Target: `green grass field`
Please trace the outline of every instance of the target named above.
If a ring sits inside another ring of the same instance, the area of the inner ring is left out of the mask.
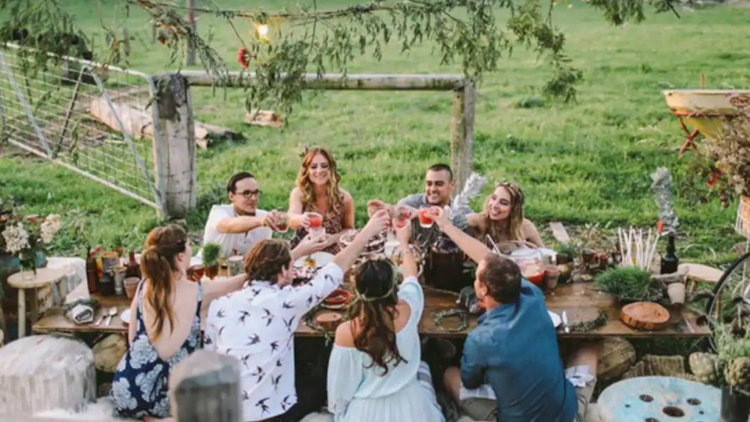
[[[661,91],[666,88],[696,88],[704,73],[707,88],[748,88],[750,84],[750,33],[747,29],[750,9],[718,8],[681,12],[681,20],[670,14],[649,14],[645,23],[613,28],[594,9],[575,1],[573,7],[556,10],[556,23],[567,34],[567,52],[584,75],[576,105],[548,101],[540,107],[523,108],[524,101],[538,96],[551,71],[535,55],[520,48],[502,62],[500,71],[487,75],[479,87],[475,132],[475,169],[492,180],[513,179],[521,184],[527,196],[526,215],[540,226],[557,219],[572,227],[593,224],[655,226],[657,215],[648,175],[661,165],[671,169],[676,184],[677,208],[685,238],[679,242],[681,256],[705,262],[722,262],[732,258],[732,244],[742,240],[733,231],[736,202],[724,210],[702,180],[691,180],[691,153],[678,160],[677,151],[684,139],[675,117],[669,114]],[[243,131],[247,141],[219,143],[198,153],[199,208],[187,218],[191,230],[201,230],[211,204],[223,198],[223,185],[232,173],[245,169],[257,174],[264,192],[263,208],[285,208],[299,166],[299,152],[304,144],[323,145],[333,150],[343,174],[343,185],[355,197],[358,224],[365,220],[365,201],[377,197],[390,201],[422,189],[422,175],[429,164],[449,161],[450,93],[393,93],[325,92],[307,96],[283,130],[244,126],[243,91],[196,89],[192,92],[198,120]],[[60,167],[10,151],[5,145],[0,163],[0,187],[3,197],[12,196],[23,202],[31,212],[84,216],[90,241],[110,247],[120,244],[135,247],[158,221],[152,209]],[[442,67],[428,44],[403,55],[394,45],[387,48],[381,62],[364,56],[351,67],[350,73],[455,73],[458,66]],[[135,39],[129,61],[131,68],[154,73],[170,68],[166,47],[151,43],[151,32],[144,15],[133,9],[126,23]],[[104,42],[99,13],[107,26],[118,22],[107,5],[99,11],[90,1],[70,0],[67,6],[100,47]],[[200,30],[214,33],[214,44],[233,69],[240,70],[234,59],[238,45],[230,28],[219,20],[203,17],[199,21]],[[222,6],[238,8],[259,5],[279,7],[288,2],[220,0]],[[58,238],[55,253],[69,253],[78,240],[68,233]],[[320,7],[355,3],[355,0],[319,0]],[[240,33],[249,34],[250,22],[236,20]]]

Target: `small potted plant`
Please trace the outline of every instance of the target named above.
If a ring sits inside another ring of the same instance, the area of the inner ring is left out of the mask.
[[[556,264],[560,265],[564,264],[568,264],[572,263],[573,259],[578,255],[578,253],[574,245],[567,243],[562,243],[556,250],[557,255],[556,260]]]
[[[209,243],[204,244],[203,251],[203,259],[205,271],[206,275],[212,280],[218,275],[219,269],[219,262],[218,262],[221,250],[220,244],[214,243]]]
[[[714,332],[715,353],[694,353],[688,358],[691,370],[698,380],[706,384],[717,386],[721,388],[721,421],[726,422],[746,422],[750,408],[750,329],[739,335],[728,325],[715,325]]]

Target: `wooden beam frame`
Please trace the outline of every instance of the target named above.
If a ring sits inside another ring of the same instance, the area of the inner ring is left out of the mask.
[[[473,141],[476,95],[474,81],[458,74],[422,75],[363,74],[345,75],[341,74],[305,74],[303,78],[306,88],[312,90],[406,91],[434,91],[453,92],[450,137],[451,164],[457,183],[457,192],[461,191],[472,170]],[[218,80],[212,75],[204,71],[185,70],[152,76],[156,85],[161,86],[165,82],[169,85],[174,85],[174,78],[178,77],[185,82],[184,89],[160,94],[159,101],[174,102],[167,97],[171,95],[179,95],[178,103],[184,104],[185,100],[190,98],[189,86],[238,88],[253,84],[256,79],[255,73],[230,72],[224,80]],[[182,174],[187,180],[183,183],[177,183],[180,189],[168,188],[171,207],[167,205],[167,213],[171,216],[184,216],[186,206],[194,207],[196,194],[195,171],[195,147],[190,147],[188,152],[191,156],[169,163],[169,174],[174,175]],[[194,145],[192,126],[192,107],[188,106],[189,117],[184,119],[169,119],[174,127],[169,129],[163,128],[165,139],[174,139],[174,133],[179,132],[180,144]],[[163,160],[165,155],[155,153]],[[164,113],[163,119],[171,113]],[[167,156],[173,153],[171,149]],[[181,125],[187,126],[180,129]]]

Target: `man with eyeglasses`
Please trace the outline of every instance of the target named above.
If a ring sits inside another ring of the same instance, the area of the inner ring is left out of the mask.
[[[221,244],[221,257],[227,257],[235,254],[244,255],[256,243],[262,240],[271,238],[273,231],[278,229],[278,224],[282,222],[281,213],[275,210],[269,212],[258,209],[259,200],[262,193],[254,176],[248,172],[241,172],[232,176],[227,185],[228,198],[231,204],[214,205],[211,210],[205,227],[203,244],[210,242]]]

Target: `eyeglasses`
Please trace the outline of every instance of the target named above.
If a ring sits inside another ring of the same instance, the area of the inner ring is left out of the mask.
[[[256,190],[254,191],[250,190],[246,190],[241,192],[236,192],[236,194],[240,195],[246,198],[250,198],[254,196],[258,197],[262,194],[262,190]]]

